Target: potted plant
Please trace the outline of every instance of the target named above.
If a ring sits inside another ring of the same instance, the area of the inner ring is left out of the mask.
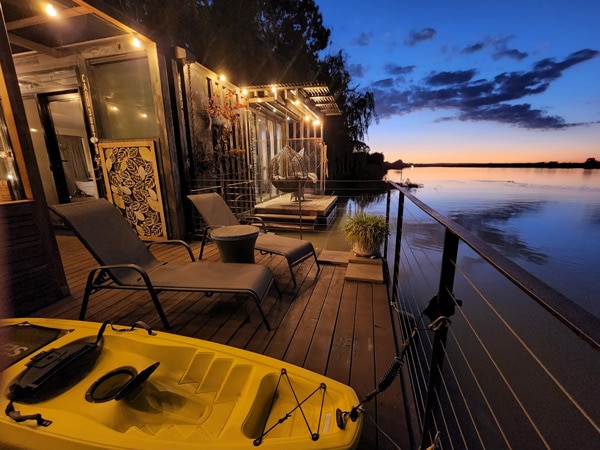
[[[386,237],[390,234],[389,226],[384,217],[360,212],[349,218],[342,228],[342,233],[350,245],[352,245],[352,251],[358,256],[378,256],[380,248]]]

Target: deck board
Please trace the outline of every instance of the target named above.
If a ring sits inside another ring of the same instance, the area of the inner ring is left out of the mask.
[[[387,370],[397,351],[394,336],[398,326],[390,309],[385,284],[344,280],[346,266],[323,264],[317,281],[314,261],[308,260],[295,269],[298,286],[295,290],[284,258],[256,253],[256,261],[272,268],[283,294],[280,300],[273,288],[263,303],[263,308],[273,329],[270,333],[264,326],[254,303],[230,294],[213,294],[163,292],[159,297],[171,325],[170,332],[226,344],[260,353],[307,368],[352,386],[360,399],[375,389],[377,381]],[[71,295],[48,306],[32,312],[29,316],[77,319],[88,271],[96,265],[94,259],[75,237],[61,232],[56,235]],[[141,319],[157,330],[164,328],[148,295],[144,292],[104,290],[91,296],[86,320],[101,322],[107,319],[127,325]],[[401,448],[411,448],[400,381],[396,381],[390,388],[365,405],[366,411]],[[366,416],[359,449],[395,448]],[[155,246],[151,249],[159,259],[187,260],[187,253],[177,247]],[[215,245],[207,245],[203,259],[218,260],[219,255]],[[190,242],[196,258],[199,250],[199,242]]]

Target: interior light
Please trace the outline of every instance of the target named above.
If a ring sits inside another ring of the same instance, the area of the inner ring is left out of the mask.
[[[133,46],[137,48],[140,48],[141,46],[141,42],[137,36],[134,36],[131,41]]]
[[[57,16],[57,12],[53,5],[49,3],[47,3],[45,7],[45,12],[50,16],[55,17]]]

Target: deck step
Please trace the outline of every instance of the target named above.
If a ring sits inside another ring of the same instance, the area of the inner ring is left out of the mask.
[[[298,221],[301,215],[297,214],[265,214],[261,213],[255,215],[265,220],[273,220],[275,219],[279,221]],[[316,221],[318,216],[314,215],[302,215],[301,217],[303,221]]]
[[[256,214],[257,217],[261,218],[269,229],[290,230],[314,230],[318,221],[318,217],[316,215],[302,216],[290,214]]]

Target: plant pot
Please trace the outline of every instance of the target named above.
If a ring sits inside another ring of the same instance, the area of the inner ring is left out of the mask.
[[[375,248],[364,243],[354,243],[352,247],[352,252],[356,254],[356,255],[360,257],[364,257],[379,256],[379,248]]]

